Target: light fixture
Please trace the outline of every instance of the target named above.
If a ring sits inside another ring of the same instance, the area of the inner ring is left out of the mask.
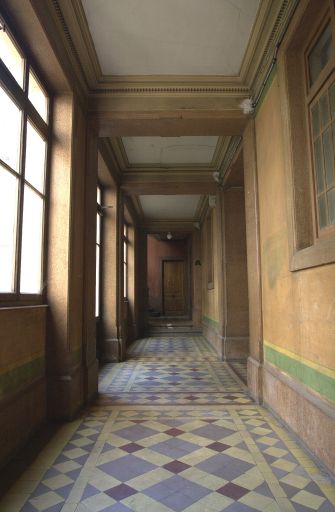
[[[215,182],[216,181],[218,183],[220,183],[220,172],[218,171],[214,171],[212,175]]]
[[[171,240],[173,237],[172,233],[170,232],[168,232],[166,236],[168,240]]]
[[[255,106],[252,98],[245,98],[239,105],[239,106],[244,114],[246,115],[251,114],[253,114]]]

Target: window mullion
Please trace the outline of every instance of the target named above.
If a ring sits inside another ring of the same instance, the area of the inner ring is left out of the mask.
[[[23,214],[24,190],[24,186],[25,182],[24,178],[25,172],[26,139],[27,135],[27,114],[24,110],[23,114],[21,143],[20,164],[19,190],[18,205],[17,233],[16,249],[15,268],[15,290],[18,295],[20,292],[20,285],[21,263],[22,236]],[[28,65],[26,66],[26,74],[27,72]]]

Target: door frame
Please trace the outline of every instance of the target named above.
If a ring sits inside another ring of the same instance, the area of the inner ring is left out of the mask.
[[[191,306],[191,290],[190,285],[191,279],[190,264],[189,251],[184,258],[176,256],[165,256],[160,258],[161,262],[160,266],[161,268],[160,277],[161,299],[161,309],[164,317],[166,317],[164,307],[164,281],[163,277],[164,271],[164,263],[167,262],[180,261],[184,262],[185,266],[184,278],[185,300],[185,315],[178,316],[178,318],[190,318]]]

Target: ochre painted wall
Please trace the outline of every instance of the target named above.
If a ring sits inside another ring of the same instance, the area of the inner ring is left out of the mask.
[[[149,309],[151,308],[163,315],[162,306],[162,259],[167,258],[181,258],[185,260],[186,264],[186,272],[188,267],[188,244],[186,239],[182,240],[161,241],[156,239],[153,235],[148,235],[147,240],[147,275],[148,299]]]
[[[212,228],[213,236],[212,240],[213,258],[213,278],[214,286],[212,289],[208,289],[207,274],[207,267],[208,263],[206,258],[207,254],[206,246],[207,236],[207,228],[208,226],[206,222],[203,223],[202,232],[202,267],[203,273],[202,277],[203,287],[203,316],[205,321],[208,321],[214,325],[219,322],[219,316],[218,311],[219,307],[218,302],[218,290],[217,281],[219,273],[218,270],[217,244],[220,235],[217,231],[217,225],[216,210],[212,209],[209,213],[212,218]]]
[[[329,467],[334,471],[335,463],[335,448],[333,440],[335,403],[335,265],[331,264],[297,271],[290,271],[289,223],[292,212],[286,196],[292,192],[288,187],[284,156],[284,143],[278,78],[276,75],[256,117],[256,138],[260,223],[260,234],[264,359],[263,395],[265,404],[271,407],[299,436],[314,453]]]
[[[326,370],[335,370],[335,297],[334,293],[335,265],[327,265],[295,272],[289,270],[289,259],[288,214],[286,203],[286,189],[283,142],[278,83],[276,77],[256,119],[256,137],[259,186],[260,222],[264,336],[264,341],[289,351],[298,358],[315,363]]]

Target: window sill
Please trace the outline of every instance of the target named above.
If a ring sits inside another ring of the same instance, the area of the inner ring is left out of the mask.
[[[48,308],[48,305],[44,304],[28,304],[30,305],[24,304],[10,304],[12,305],[6,304],[1,304],[0,302],[0,310],[13,310],[18,309],[16,310],[31,309],[44,308]]]
[[[9,308],[20,307],[28,307],[45,306],[46,304],[45,298],[43,296],[34,294],[27,294],[21,295],[13,293],[2,293],[0,296],[0,307],[2,308],[11,307]]]
[[[291,260],[290,271],[296,271],[306,269],[333,263],[335,262],[335,239],[330,240],[326,240],[320,241],[314,245],[298,251],[294,254]]]

